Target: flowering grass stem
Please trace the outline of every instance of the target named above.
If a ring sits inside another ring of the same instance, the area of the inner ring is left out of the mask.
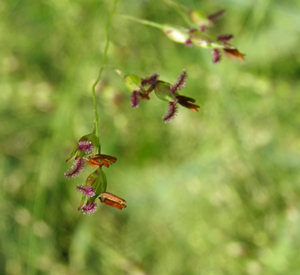
[[[111,24],[113,16],[114,16],[116,9],[118,0],[114,0],[113,7],[113,8],[107,21],[105,30],[106,32],[106,42],[104,50],[102,65],[99,70],[99,72],[97,78],[94,83],[92,87],[92,91],[94,103],[94,111],[95,115],[94,126],[95,135],[96,135],[99,141],[99,145],[98,154],[102,153],[101,152],[101,144],[99,134],[98,121],[97,102],[96,93],[96,89],[95,91],[96,86],[100,80],[104,69],[106,66],[109,44],[110,37],[109,36],[109,28]]]
[[[163,30],[163,25],[150,21],[142,19],[136,18],[128,15],[120,14],[119,15],[123,17],[137,22],[141,24],[150,26]]]

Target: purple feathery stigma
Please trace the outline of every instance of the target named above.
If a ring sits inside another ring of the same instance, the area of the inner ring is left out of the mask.
[[[78,186],[75,188],[85,196],[87,197],[91,197],[95,196],[96,192],[94,188],[90,186],[87,186],[82,185]]]
[[[148,77],[142,80],[141,85],[143,86],[152,85],[156,84],[158,80],[157,79],[159,75],[160,74],[155,73],[148,76]]]
[[[180,74],[175,84],[171,85],[170,89],[170,93],[173,94],[178,90],[179,90],[183,87],[185,86],[186,82],[185,82],[187,75],[187,73],[185,69],[184,69],[182,73],[183,74]]]
[[[163,116],[162,120],[166,123],[170,122],[173,118],[174,119],[177,113],[177,107],[176,102],[169,102],[169,109],[165,115]]]
[[[222,34],[218,36],[217,39],[219,41],[222,43],[226,43],[232,40],[233,39],[233,35],[231,34]]]
[[[212,50],[213,58],[213,63],[217,64],[217,62],[218,64],[221,58],[221,54],[219,50],[218,49],[214,49]]]
[[[86,159],[84,158],[79,158],[77,159],[76,159],[73,165],[69,171],[63,174],[67,178],[74,178],[78,176],[83,170],[85,166],[86,162]]]
[[[202,32],[206,32],[206,26],[205,25],[201,25],[200,28],[201,33]]]
[[[87,204],[81,208],[81,210],[83,213],[84,214],[90,214],[96,211],[97,209],[97,205],[95,201],[94,201],[90,203],[89,202],[85,203]]]
[[[214,20],[218,19],[219,18],[225,14],[225,10],[221,10],[219,11],[218,11],[215,13],[208,16],[208,19],[213,21]]]
[[[94,147],[92,143],[93,142],[87,141],[79,141],[78,144],[78,150],[82,152],[89,153],[91,153],[93,151]]]
[[[189,39],[188,38],[185,42],[185,46],[188,47],[192,47],[193,45],[192,41]]]
[[[137,108],[138,108],[140,100],[140,93],[138,91],[134,91],[131,96],[130,101],[130,102],[132,106],[132,107]]]

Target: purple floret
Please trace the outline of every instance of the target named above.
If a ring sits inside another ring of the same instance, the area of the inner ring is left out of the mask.
[[[90,214],[96,211],[97,209],[97,205],[95,201],[94,201],[90,203],[89,202],[85,203],[87,204],[81,208],[82,213],[85,214]]]
[[[176,103],[172,102],[169,102],[169,109],[165,115],[163,116],[162,120],[166,123],[170,122],[173,118],[174,119],[177,113],[177,107]]]
[[[170,89],[170,93],[173,94],[178,90],[179,90],[183,87],[185,86],[186,82],[185,82],[187,77],[187,73],[185,69],[184,69],[181,75],[180,74],[175,84],[171,85]]]
[[[85,196],[87,197],[91,197],[95,196],[96,192],[94,188],[90,186],[89,186],[82,185],[78,186],[75,188]]]
[[[79,141],[78,144],[78,150],[86,153],[91,153],[93,151],[94,147],[92,143],[93,142],[87,141]]]
[[[86,159],[84,158],[80,158],[76,159],[73,165],[69,171],[63,174],[67,178],[74,178],[78,176],[84,169],[86,163]]]

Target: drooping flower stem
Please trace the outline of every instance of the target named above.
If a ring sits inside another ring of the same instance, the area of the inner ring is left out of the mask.
[[[186,23],[192,27],[194,27],[192,23],[191,25],[191,21],[188,16],[189,9],[184,6],[180,4],[169,0],[165,0],[165,2],[173,7],[182,17],[186,22]]]
[[[127,15],[123,14],[118,14],[125,18],[132,20],[141,24],[150,26],[163,30],[164,28],[165,27],[161,24],[146,20],[137,18]]]
[[[95,116],[94,123],[94,131],[99,141],[98,154],[101,154],[101,144],[99,135],[98,120],[97,103],[96,92],[95,90],[96,86],[100,80],[104,69],[106,66],[109,44],[110,37],[109,36],[109,28],[111,24],[111,22],[116,10],[118,0],[114,0],[113,7],[113,8],[107,21],[105,30],[106,32],[106,42],[104,50],[102,65],[99,70],[98,76],[94,83],[92,87],[92,91],[94,103],[94,112]]]

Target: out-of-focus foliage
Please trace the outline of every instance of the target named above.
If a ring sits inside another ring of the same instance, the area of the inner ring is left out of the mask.
[[[169,40],[158,30],[115,16],[112,23],[108,63],[124,72],[145,76],[157,72],[166,81],[173,83],[184,67],[188,73],[187,84],[182,94],[195,98],[201,106],[198,114],[181,107],[175,120],[168,124],[162,122],[161,117],[167,110],[166,104],[156,100],[142,101],[138,110],[129,105],[129,93],[122,78],[107,68],[98,89],[102,153],[117,156],[118,162],[106,171],[109,191],[119,195],[127,201],[128,207],[122,211],[101,205],[96,213],[87,217],[76,210],[80,195],[75,190],[75,184],[81,184],[91,171],[88,167],[85,175],[72,181],[65,180],[62,175],[69,167],[65,160],[78,138],[92,131],[93,117],[91,87],[100,68],[105,40],[105,26],[113,1],[74,0],[54,0],[34,1],[5,0],[0,2],[0,173],[1,179],[0,274],[73,274],[173,274],[299,274],[300,226],[300,141],[299,137],[300,121],[299,109],[300,101],[300,16],[300,4],[297,0],[283,1],[254,0],[180,1],[191,9],[201,10],[208,14],[224,8],[227,15],[217,21],[214,31],[218,33],[234,33],[234,43],[246,56],[246,66],[224,58],[218,65],[212,64],[210,51],[195,47],[189,48]],[[160,23],[180,25],[186,24],[171,6],[161,1],[131,1],[118,2],[118,12]]]

